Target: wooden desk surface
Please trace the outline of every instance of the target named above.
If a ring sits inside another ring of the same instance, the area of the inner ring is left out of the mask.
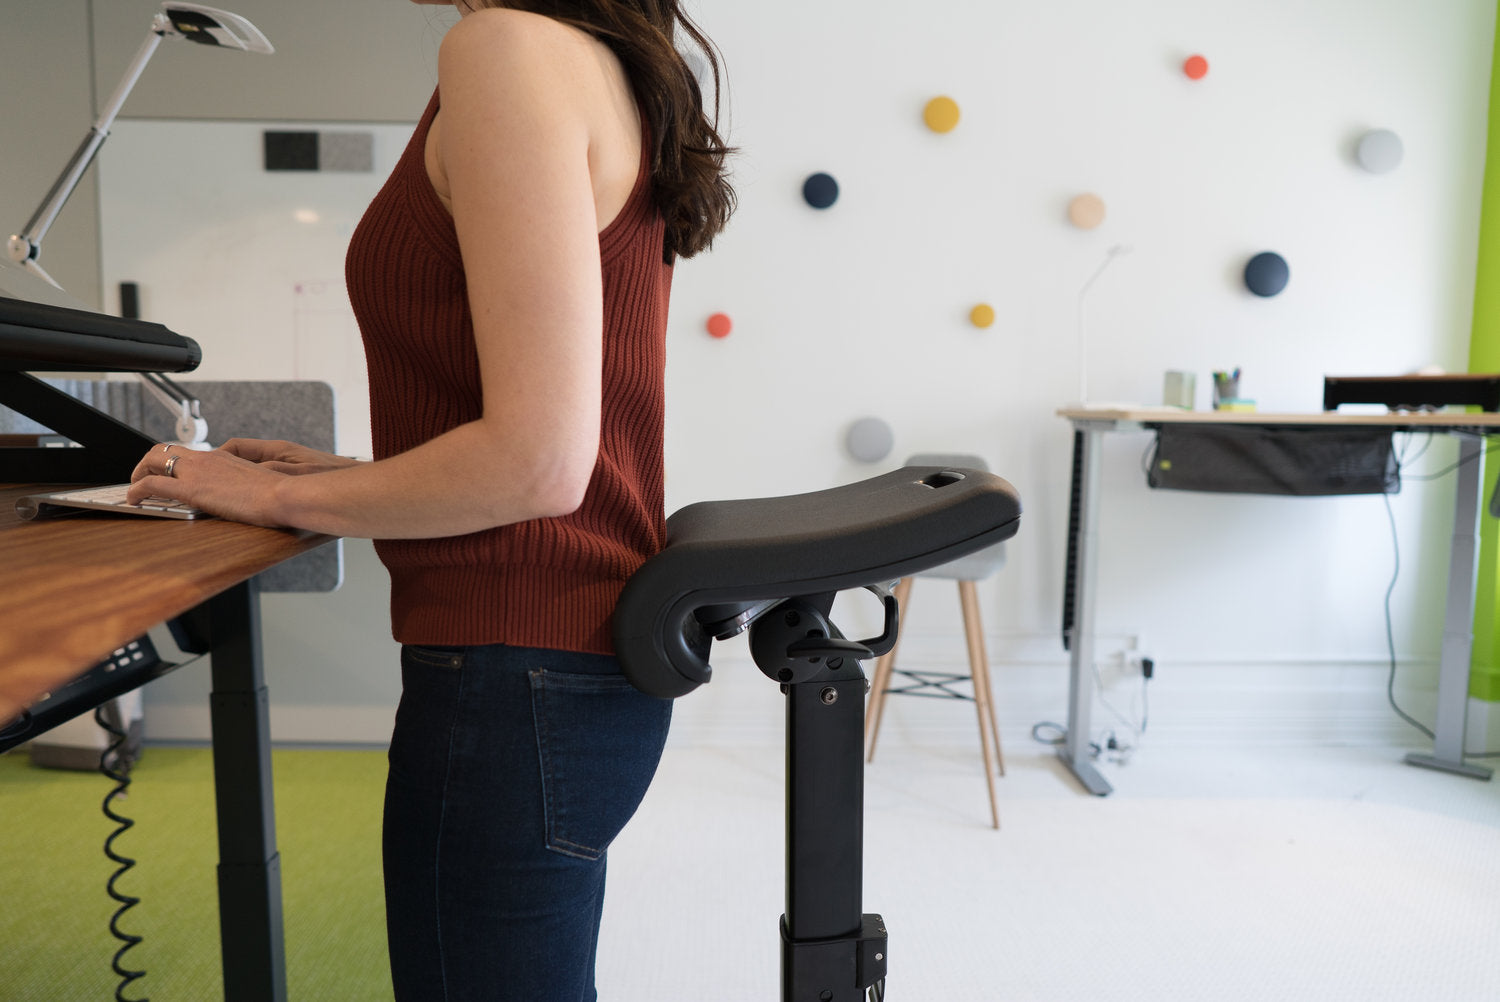
[[[1152,407],[1128,405],[1113,406],[1101,405],[1086,407],[1077,406],[1058,409],[1057,415],[1075,421],[1091,420],[1137,424],[1203,424],[1380,426],[1384,427],[1447,430],[1466,428],[1500,429],[1500,413],[1486,412],[1469,413],[1457,411],[1415,412],[1358,412],[1328,411],[1287,414],[1233,411],[1190,411],[1168,406]]]
[[[333,539],[317,533],[269,529],[217,519],[184,521],[133,516],[88,516],[27,522],[15,515],[14,502],[20,495],[55,488],[0,484],[0,725],[45,693],[83,672],[119,646],[263,570]]]

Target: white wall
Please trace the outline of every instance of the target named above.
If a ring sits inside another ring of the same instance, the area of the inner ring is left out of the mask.
[[[669,338],[668,509],[698,499],[807,491],[879,473],[912,451],[979,451],[1020,490],[1027,510],[1006,570],[982,589],[992,660],[1063,664],[1059,642],[1070,432],[1054,409],[1078,397],[1079,290],[1115,244],[1133,247],[1103,274],[1086,299],[1090,399],[1158,402],[1164,369],[1195,370],[1204,408],[1210,369],[1243,366],[1246,392],[1266,410],[1317,409],[1323,374],[1400,373],[1427,364],[1462,369],[1469,330],[1495,8],[1494,0],[1268,0],[1254,5],[1203,0],[888,3],[883,0],[699,0],[695,10],[725,52],[740,211],[711,254],[679,266]],[[1119,435],[1106,451],[1099,600],[1104,631],[1139,636],[1161,663],[1380,659],[1384,652],[1381,603],[1392,563],[1381,499],[1271,499],[1148,492],[1139,467],[1146,436]],[[236,8],[271,34],[294,70],[255,56],[231,68],[234,95],[217,114],[201,52],[163,52],[125,116],[404,121],[421,109],[442,14],[383,11],[365,21],[374,43],[339,42],[339,17],[311,17],[293,0],[245,0]],[[350,582],[338,596],[266,600],[272,702],[365,719],[393,706],[396,674],[383,633],[384,576],[360,544],[350,548]],[[1397,650],[1404,660],[1432,662],[1438,649],[1452,479],[1408,484],[1394,502],[1404,569],[1394,599]],[[841,448],[847,424],[864,414],[884,417],[897,433],[890,462],[862,466]],[[1395,129],[1407,147],[1401,170],[1377,178],[1353,166],[1352,142],[1370,127]],[[907,640],[940,648],[958,613],[941,591],[918,591]],[[1257,299],[1238,278],[1247,257],[1270,248],[1289,259],[1293,279],[1281,297]],[[100,79],[117,74],[140,32],[108,31],[124,4],[95,9]],[[1106,200],[1108,219],[1094,232],[1067,225],[1067,201],[1088,190]],[[843,196],[822,213],[801,202],[801,181],[814,170],[835,174]],[[947,136],[926,130],[920,111],[938,93],[960,102],[963,122]],[[284,86],[325,62],[330,83],[301,106]],[[151,696],[163,708],[199,698],[186,671]],[[308,645],[343,664],[337,671],[280,657]],[[701,326],[717,310],[736,322],[730,339],[711,340]],[[984,300],[999,316],[988,331],[967,324],[969,307]],[[1195,51],[1211,61],[1207,78],[1192,83],[1179,67]],[[394,73],[413,94],[372,110]],[[1437,470],[1454,450],[1438,441],[1416,465]],[[329,110],[337,94],[360,95],[346,112]],[[392,62],[406,44],[416,61]]]
[[[849,461],[840,447],[844,428],[863,414],[883,416],[897,432],[893,460],[921,450],[981,451],[1020,491],[1027,509],[1006,570],[985,592],[994,658],[1058,657],[1070,431],[1053,410],[1078,396],[1079,291],[1117,243],[1133,247],[1101,276],[1086,300],[1090,399],[1159,403],[1164,369],[1197,371],[1199,407],[1207,407],[1210,370],[1243,365],[1244,391],[1268,411],[1318,409],[1323,374],[1399,374],[1430,363],[1461,371],[1467,356],[1494,13],[1492,1],[1429,3],[1282,0],[1254,5],[1168,0],[1122,5],[1083,0],[1023,4],[951,0],[911,3],[738,4],[703,0],[698,9],[727,56],[741,212],[710,258],[683,264],[674,293],[669,439],[670,499],[807,490],[878,471]],[[1161,660],[1382,658],[1385,642],[1380,603],[1392,568],[1389,535],[1380,498],[1276,499],[1148,492],[1139,465],[1149,437],[1120,435],[1108,442],[1099,595],[1103,630],[1138,635]],[[1394,599],[1397,649],[1406,658],[1436,656],[1452,479],[1408,486],[1394,501],[1405,569]],[[1375,177],[1353,164],[1353,141],[1371,127],[1395,129],[1407,150],[1398,172]],[[1255,298],[1239,280],[1246,259],[1267,248],[1288,258],[1292,282],[1279,298]],[[800,202],[802,178],[822,169],[840,180],[840,201],[822,213]],[[1106,200],[1107,221],[1091,232],[1066,223],[1067,201],[1086,190]],[[962,106],[959,129],[941,136],[922,125],[923,104],[944,93]],[[700,333],[704,316],[720,309],[735,318],[735,333],[721,343]],[[989,301],[999,317],[988,331],[967,324],[970,306]],[[1180,66],[1195,51],[1211,61],[1208,77],[1193,83]],[[1438,442],[1419,465],[1446,466],[1453,446]],[[914,604],[912,630],[941,629],[947,621],[924,617]]]

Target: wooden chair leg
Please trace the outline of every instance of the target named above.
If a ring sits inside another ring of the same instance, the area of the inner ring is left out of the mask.
[[[885,705],[886,694],[899,645],[901,630],[904,625],[913,578],[907,577],[899,581],[892,592],[898,604],[898,637],[896,646],[877,660],[871,683],[865,723],[865,737],[867,749],[867,761],[872,763],[875,752],[879,729]]]
[[[976,585],[972,580],[958,582],[976,704],[984,765],[994,828],[1000,827],[997,799],[994,782],[996,770],[995,754],[998,750],[998,734],[989,693],[987,660],[984,648]]]
[[[1003,777],[1006,773],[1003,755],[1002,741],[996,713],[996,706],[988,661],[983,649],[981,637],[980,642],[980,661],[978,665],[971,665],[971,671],[975,672],[976,699],[978,689],[982,686],[984,702],[986,706],[998,775]]]

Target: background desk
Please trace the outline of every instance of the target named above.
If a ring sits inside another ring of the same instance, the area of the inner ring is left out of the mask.
[[[286,998],[280,881],[272,799],[268,707],[261,662],[258,591],[253,576],[333,538],[313,533],[273,530],[215,519],[190,521],[106,516],[23,522],[14,514],[14,499],[39,488],[35,485],[0,485],[0,616],[0,726],[37,698],[74,678],[114,650],[162,622],[187,614],[201,617],[212,652],[212,726],[220,861],[218,875],[225,1000],[281,1000]]]
[[[1097,531],[1100,490],[1100,459],[1103,435],[1115,430],[1149,430],[1169,424],[1234,425],[1253,427],[1372,427],[1443,432],[1460,436],[1460,460],[1440,666],[1438,703],[1433,755],[1407,755],[1409,763],[1488,780],[1492,770],[1463,762],[1463,748],[1478,558],[1478,522],[1483,500],[1483,436],[1500,433],[1500,413],[1354,413],[1272,414],[1216,411],[1200,412],[1161,408],[1079,408],[1062,409],[1057,413],[1072,422],[1075,430],[1072,495],[1067,574],[1069,602],[1065,603],[1064,633],[1070,652],[1068,735],[1058,755],[1089,792],[1103,796],[1113,789],[1090,763],[1089,743],[1096,608]]]

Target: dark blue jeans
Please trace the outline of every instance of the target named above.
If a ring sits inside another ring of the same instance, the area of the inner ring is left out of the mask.
[[[606,849],[638,807],[658,764],[668,729],[672,703],[640,694],[623,678],[615,658],[492,644],[480,647],[403,647],[403,690],[392,739],[384,819],[384,863],[389,950],[396,998],[402,1002],[523,1002],[593,1002],[594,962],[603,899]]]

